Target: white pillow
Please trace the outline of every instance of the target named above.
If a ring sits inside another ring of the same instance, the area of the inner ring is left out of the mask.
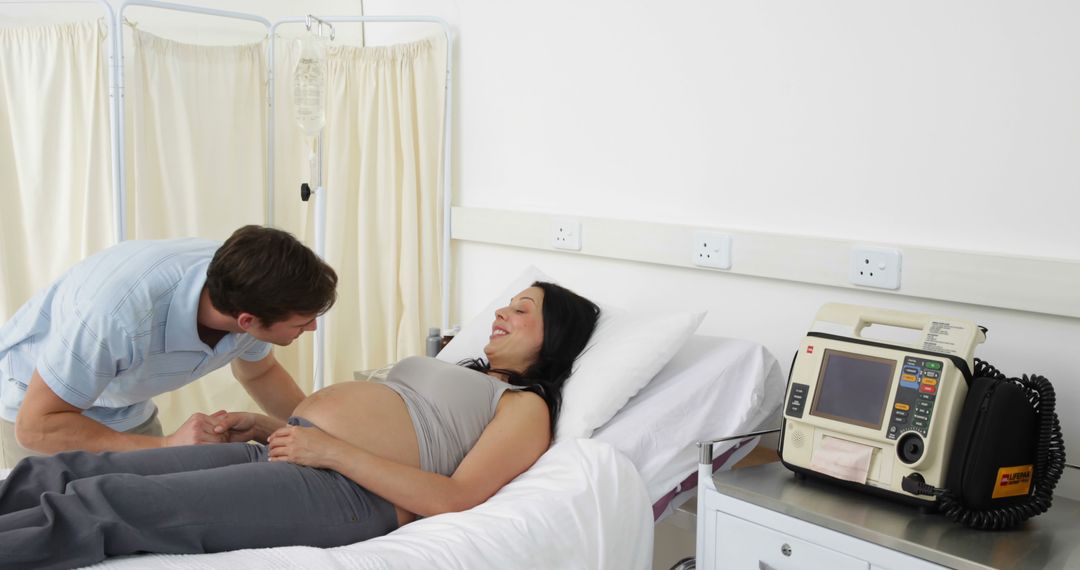
[[[593,431],[611,419],[674,355],[700,324],[706,312],[682,312],[663,314],[634,313],[611,307],[592,299],[601,306],[601,315],[596,329],[586,348],[575,362],[573,373],[564,386],[562,407],[556,426],[556,440],[590,437]],[[488,341],[495,310],[506,305],[513,296],[527,288],[535,281],[558,282],[531,265],[479,314],[473,318],[437,356],[440,360],[456,363],[464,359],[481,357]]]
[[[600,321],[589,344],[575,362],[573,373],[564,387],[562,407],[556,428],[556,441],[572,438],[586,438],[609,420],[660,371],[696,330],[705,316],[705,312],[680,312],[665,314],[637,314],[603,306]]]

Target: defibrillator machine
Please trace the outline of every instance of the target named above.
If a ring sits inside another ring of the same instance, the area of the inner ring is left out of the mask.
[[[976,528],[1004,528],[1049,509],[1051,493],[1064,465],[1064,445],[1053,409],[1054,395],[1048,381],[1041,377],[1008,378],[974,356],[975,348],[986,340],[986,330],[970,321],[843,304],[827,304],[820,309],[792,364],[785,401],[779,451],[783,464],[793,471],[908,502],[941,509],[957,521]],[[877,324],[918,331],[917,339],[904,342],[863,337],[866,327]]]

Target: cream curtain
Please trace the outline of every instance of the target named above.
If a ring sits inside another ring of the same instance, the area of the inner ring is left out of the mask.
[[[200,46],[168,40],[137,29],[131,29],[131,65],[126,83],[126,153],[129,239],[154,239],[195,236],[224,241],[239,226],[263,223],[266,180],[266,97],[267,67],[264,43],[230,46]],[[258,409],[225,367],[179,390],[155,398],[165,431],[175,430],[192,413],[218,410],[254,410]]]
[[[237,46],[198,46],[171,41],[133,29],[133,63],[125,99],[128,105],[127,120],[130,135],[126,142],[128,178],[129,239],[151,239],[193,236],[224,240],[240,225],[264,223],[263,207],[266,184],[266,69],[265,46],[261,43]]]
[[[113,212],[106,29],[99,21],[21,28],[0,28],[0,322],[6,321],[26,300],[80,259],[114,243],[115,228]]]
[[[352,379],[354,371],[378,368],[409,355],[422,354],[427,327],[440,325],[441,236],[440,191],[446,42],[440,37],[412,43],[377,47],[332,47],[328,55],[327,123],[323,131],[325,197],[327,204],[326,258],[339,274],[339,302],[327,317],[328,340],[324,377],[327,384]],[[299,51],[295,41],[277,39],[276,102],[275,221],[314,244],[314,202],[302,203],[297,196],[300,182],[309,180],[308,161],[313,141],[305,138],[296,124],[292,100],[293,71]],[[306,348],[287,364],[308,377],[312,366],[311,351]]]

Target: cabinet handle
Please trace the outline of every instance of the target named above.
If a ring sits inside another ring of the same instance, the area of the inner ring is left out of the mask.
[[[781,553],[786,557],[790,557],[792,553],[792,549],[790,545],[784,542],[781,547]],[[758,565],[759,570],[777,570],[773,566],[765,562],[766,561],[759,560]]]

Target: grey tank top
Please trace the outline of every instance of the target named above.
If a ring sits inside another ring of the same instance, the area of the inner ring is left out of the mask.
[[[401,396],[407,406],[417,437],[421,470],[450,476],[477,441],[483,431],[494,416],[498,402],[506,390],[520,390],[520,387],[510,385],[486,374],[432,358],[416,356],[403,359],[392,368],[383,383]]]

